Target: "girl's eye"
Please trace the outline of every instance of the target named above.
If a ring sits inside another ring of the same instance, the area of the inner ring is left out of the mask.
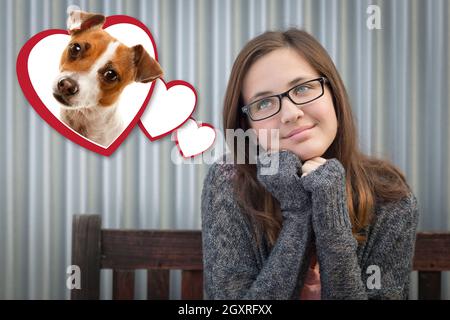
[[[308,86],[304,85],[301,85],[297,87],[294,90],[294,94],[297,95],[301,95],[306,93],[310,88]]]
[[[264,99],[257,103],[257,109],[260,110],[266,109],[272,107],[273,104],[271,99]]]

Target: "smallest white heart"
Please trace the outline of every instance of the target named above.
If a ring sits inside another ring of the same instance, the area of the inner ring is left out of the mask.
[[[186,120],[185,124],[176,131],[176,139],[182,156],[186,158],[194,156],[202,153],[212,146],[214,142],[216,135],[214,128],[210,125],[206,123],[202,123],[198,124],[193,118]]]

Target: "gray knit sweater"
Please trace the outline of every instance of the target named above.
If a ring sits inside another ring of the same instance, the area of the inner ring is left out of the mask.
[[[380,202],[376,204],[373,222],[362,232],[368,239],[360,245],[353,237],[346,204],[345,171],[341,163],[335,159],[330,159],[306,176],[301,177],[301,163],[298,157],[290,151],[281,151],[278,155],[279,170],[276,174],[268,175],[261,174],[271,161],[270,155],[263,155],[257,163],[257,179],[279,201],[283,220],[281,231],[274,245],[270,251],[265,240],[258,245],[254,240],[252,226],[237,204],[233,189],[234,164],[213,163],[204,181],[201,200],[204,271],[204,282],[206,299],[298,299],[310,262],[309,250],[314,243],[320,269],[321,299],[407,299],[418,217],[416,200],[413,193],[397,202]]]

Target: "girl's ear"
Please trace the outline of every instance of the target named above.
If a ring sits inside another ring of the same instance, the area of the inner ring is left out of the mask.
[[[240,122],[240,127],[243,128],[244,132],[246,129],[247,128],[249,128],[247,120],[245,117],[241,117]]]

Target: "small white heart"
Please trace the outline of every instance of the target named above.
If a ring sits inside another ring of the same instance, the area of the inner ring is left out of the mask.
[[[152,141],[160,138],[175,130],[182,125],[191,116],[194,111],[196,103],[196,95],[195,91],[189,83],[182,81],[171,81],[166,85],[163,80],[157,79],[155,87],[149,104],[145,112],[141,118],[141,123],[147,134]]]
[[[185,124],[176,131],[176,140],[182,156],[186,158],[194,156],[202,153],[212,146],[215,140],[216,134],[214,128],[210,125],[206,123],[197,124],[197,122],[193,119],[188,119]]]

